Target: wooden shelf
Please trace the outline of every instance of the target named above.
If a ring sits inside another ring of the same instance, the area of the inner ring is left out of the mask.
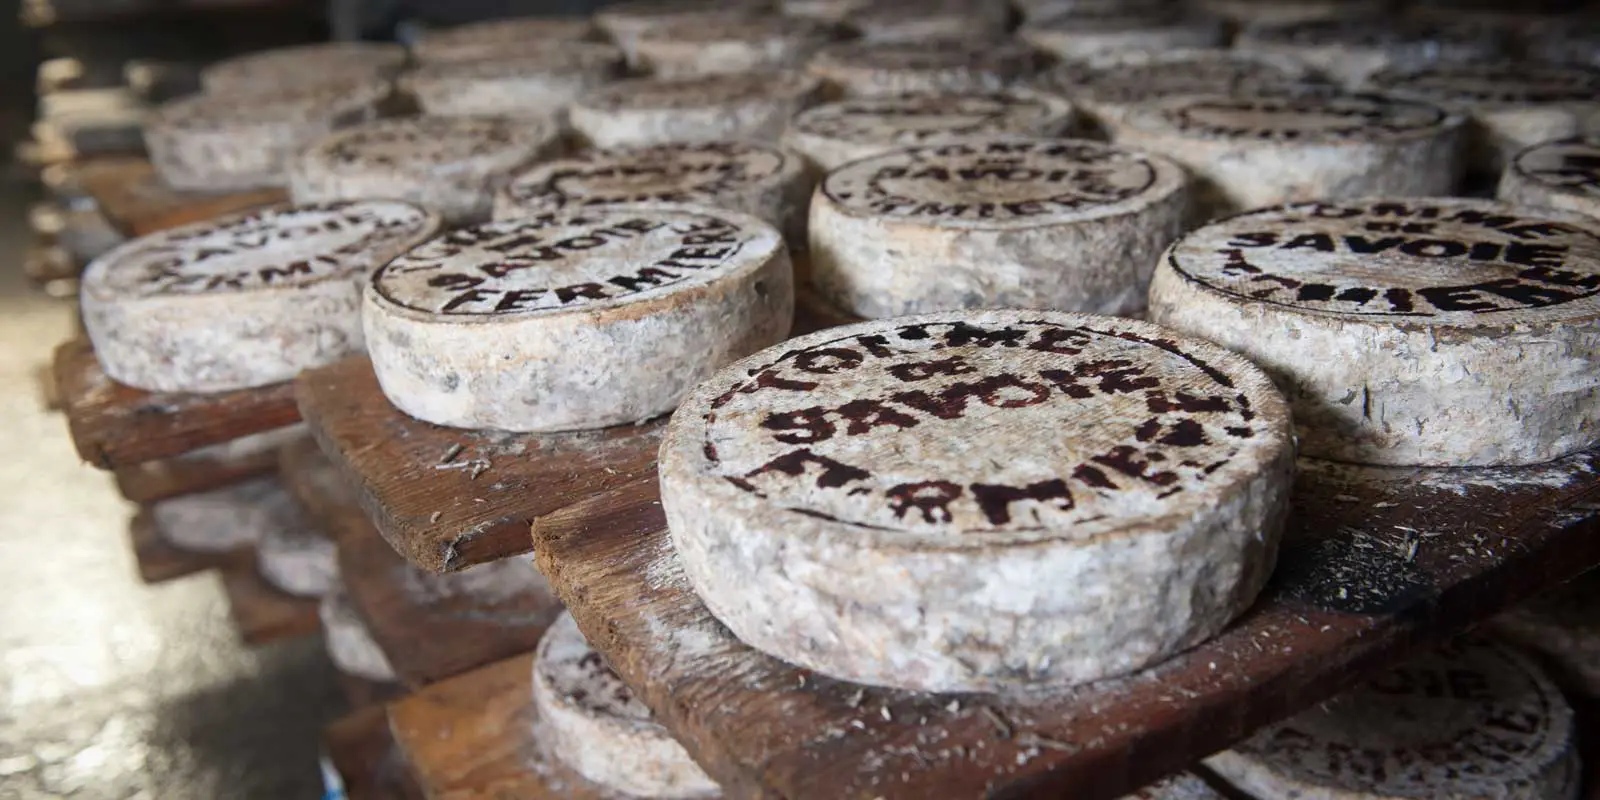
[[[226,214],[286,201],[287,195],[281,188],[223,193],[205,193],[178,191],[166,186],[157,175],[149,162],[141,158],[105,158],[84,162],[78,170],[79,181],[112,225],[129,236],[140,236]]]
[[[139,463],[117,468],[113,472],[116,484],[123,497],[135,503],[151,503],[163,499],[218,489],[273,472],[277,467],[278,457],[276,453],[268,451],[241,458],[215,458],[190,454],[180,457]]]
[[[140,579],[147,584],[160,583],[210,569],[226,567],[252,558],[248,550],[237,550],[219,553],[201,553],[181,549],[169,543],[161,537],[149,511],[141,509],[129,523],[130,539]]]
[[[221,577],[231,616],[243,643],[252,646],[260,646],[281,640],[314,634],[320,629],[317,599],[291,595],[272,586],[258,571],[253,552],[222,567]]]
[[[380,705],[359,708],[335,721],[324,732],[324,748],[327,758],[343,784],[347,800],[419,800],[423,797],[396,747],[390,730],[386,709]]]

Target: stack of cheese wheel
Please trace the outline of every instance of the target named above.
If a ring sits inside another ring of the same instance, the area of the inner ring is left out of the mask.
[[[393,682],[398,678],[386,655],[375,640],[342,586],[336,586],[322,597],[318,609],[323,632],[324,642],[331,661],[341,673],[380,683]]]
[[[485,117],[417,117],[373,122],[331,134],[300,155],[291,169],[291,197],[297,203],[386,198],[403,199],[440,215],[448,226],[486,221],[490,214],[494,193],[515,170],[549,153],[558,142],[560,130],[553,122]]]
[[[1116,128],[1115,141],[1160,153],[1184,165],[1198,179],[1198,209],[1205,218],[1283,202],[1380,194],[1405,195],[1442,195],[1452,193],[1462,173],[1461,146],[1463,119],[1434,105],[1376,94],[1350,94],[1314,89],[1252,94],[1174,97],[1131,110]]]
[[[638,64],[638,40],[649,31],[677,25],[712,24],[745,17],[763,16],[772,12],[772,0],[723,0],[717,3],[704,0],[625,0],[621,2],[608,4],[594,15],[595,22],[626,55],[630,64]]]
[[[1069,102],[1046,93],[1021,90],[953,93],[919,93],[863,96],[821,105],[804,111],[793,120],[783,138],[784,145],[802,155],[821,172],[828,172],[846,163],[908,147],[1003,135],[1049,137],[1063,134],[1074,121],[1074,108]]]
[[[1558,208],[1600,219],[1600,139],[1575,138],[1536,145],[1517,153],[1506,166],[1498,188],[1498,198],[1507,203]]]
[[[1568,800],[1577,797],[1580,774],[1572,711],[1555,686],[1533,661],[1489,640],[1465,639],[1413,660],[1288,721],[1271,726],[1237,747],[1206,759],[1207,766],[1248,795],[1259,798],[1338,798],[1352,800],[1389,800],[1393,798],[1517,798],[1525,800]]]
[[[588,207],[647,203],[700,204],[750,214],[780,229],[792,246],[803,246],[811,181],[800,158],[783,148],[747,142],[711,142],[583,151],[567,158],[546,162],[514,178],[497,197],[494,214],[498,220],[580,210]]]
[[[1555,676],[1573,696],[1600,699],[1600,571],[1592,571],[1550,591],[1534,600],[1491,619],[1486,625],[1498,636],[1540,654],[1555,667]]]
[[[1364,19],[1384,12],[1390,4],[1387,0],[1197,0],[1197,6],[1209,13],[1223,17],[1238,25],[1284,25],[1314,21]]]
[[[255,545],[265,533],[279,526],[281,509],[295,502],[277,478],[263,477],[239,483],[223,488],[160,500],[150,506],[150,512],[160,537],[177,548],[193,552],[218,553]]]
[[[339,584],[339,571],[335,544],[310,518],[303,506],[285,490],[278,492],[264,509],[270,520],[270,525],[263,530],[257,542],[257,567],[268,583],[287,594],[303,597],[319,597],[333,591]]]
[[[400,86],[415,98],[424,114],[444,116],[475,116],[482,115],[565,120],[568,107],[578,98],[619,77],[624,59],[620,51],[611,45],[594,42],[544,43],[534,50],[500,58],[460,61],[425,62],[401,78]]]
[[[813,278],[821,296],[840,310],[871,318],[966,308],[997,307],[1050,308],[1113,314],[1141,311],[1152,266],[1162,250],[1180,233],[1186,212],[1185,179],[1179,166],[1158,156],[1086,140],[999,137],[907,148],[849,163],[828,174],[814,196],[809,227]]]
[[[694,20],[665,25],[641,32],[633,42],[639,63],[658,77],[678,77],[767,71],[800,66],[815,52],[835,37],[834,30],[822,24],[771,15],[741,16],[703,21]]]
[[[650,710],[613,671],[604,658],[589,645],[570,614],[562,614],[544,635],[536,652],[532,676],[533,698],[540,724],[536,730],[540,746],[588,781],[631,798],[694,798],[719,796],[720,790],[663,727],[652,721]]]
[[[137,388],[161,392],[218,392],[262,386],[288,380],[303,371],[361,352],[360,296],[367,273],[436,233],[438,217],[404,202],[384,200],[273,207],[171,229],[130,241],[88,265],[82,282],[83,321],[104,371],[114,380]]]
[[[599,89],[577,100],[570,109],[571,126],[596,147],[611,147],[742,139],[776,142],[792,117],[816,100],[819,84],[815,79],[793,73],[754,73],[745,75],[717,75],[692,78],[627,80]]]
[[[363,318],[374,369],[384,393],[396,407],[418,419],[452,427],[533,432],[597,428],[641,421],[671,410],[691,387],[726,363],[782,339],[788,333],[793,309],[793,286],[788,255],[778,230],[752,216],[703,207],[662,205],[581,208],[455,230],[412,250],[376,272],[367,293]]]
[[[427,64],[509,59],[538,54],[544,48],[589,40],[597,30],[588,17],[553,17],[541,16],[495,19],[424,32],[411,46],[412,57],[419,63]]]
[[[983,40],[979,39],[900,42],[855,42],[836,44],[823,49],[809,62],[808,71],[823,81],[834,97],[920,92],[955,92],[992,91],[1003,88],[1035,70],[1035,58],[1027,46],[1008,40]]]
[[[878,0],[861,6],[847,16],[843,21],[866,41],[924,43],[930,40],[951,39],[956,40],[1004,36],[1009,26],[1009,7],[1005,3],[982,0]]]
[[[1600,225],[1576,214],[1466,199],[1401,197],[1314,202],[1249,212],[1193,231],[1177,241],[1163,258],[1150,289],[1150,319],[1240,352],[1273,373],[1294,403],[1302,455],[1369,464],[1457,466],[1535,464],[1594,446],[1600,439],[1600,316]]]
[[[405,65],[406,53],[400,45],[356,42],[339,42],[297,46],[261,51],[225,60],[208,66],[201,71],[201,82],[207,93],[233,94],[290,89],[314,84],[390,80]]]
[[[1281,25],[1260,25],[1249,27],[1239,34],[1235,45],[1238,49],[1301,59],[1349,87],[1360,87],[1371,75],[1386,69],[1410,69],[1436,62],[1463,62],[1492,58],[1503,54],[1507,44],[1504,38],[1481,26],[1372,17],[1368,18],[1339,18]]]
[[[1060,59],[1076,60],[1138,52],[1165,52],[1181,48],[1206,48],[1226,44],[1227,33],[1221,18],[1195,12],[1183,6],[1160,6],[1099,13],[1064,13],[1030,20],[1018,30],[1018,36],[1040,50]]]
[[[922,691],[994,691],[1089,681],[1142,669],[1211,637],[1252,602],[1273,567],[1294,466],[1287,406],[1266,375],[1238,355],[1141,321],[1051,311],[991,310],[916,316],[842,326],[803,336],[734,364],[696,389],[670,421],[660,458],[661,500],[678,556],[698,596],[740,640],[777,658],[845,680]]]

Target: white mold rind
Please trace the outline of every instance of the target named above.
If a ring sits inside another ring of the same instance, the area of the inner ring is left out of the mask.
[[[1350,88],[1362,87],[1371,76],[1386,69],[1411,69],[1438,62],[1460,63],[1494,58],[1503,55],[1508,42],[1488,28],[1470,24],[1432,23],[1401,18],[1371,16],[1331,18],[1279,25],[1253,25],[1240,32],[1235,41],[1237,49],[1300,59]]]
[[[406,60],[406,49],[396,44],[365,42],[329,42],[272,49],[246,54],[212,64],[201,70],[200,77],[205,92],[218,94],[267,90],[290,90],[332,82],[378,80],[387,81],[400,71]]]
[[[1171,6],[1152,9],[1135,9],[1107,14],[1068,13],[1030,20],[1017,31],[1017,36],[1042,51],[1060,59],[1078,60],[1140,52],[1167,52],[1176,49],[1223,47],[1227,41],[1227,32],[1222,19]]]
[[[340,672],[375,682],[391,682],[398,679],[387,657],[372,636],[343,588],[337,585],[333,590],[322,596],[318,609],[323,631],[324,642],[331,660]]]
[[[628,80],[606,86],[575,101],[570,110],[571,126],[593,146],[603,148],[727,140],[777,142],[793,116],[816,101],[819,85],[815,79],[792,73],[723,75],[665,80],[651,79]]]
[[[525,56],[530,51],[564,46],[590,39],[597,30],[592,20],[586,17],[532,16],[493,19],[424,32],[411,45],[411,56],[419,63],[430,64],[510,59]]]
[[[1600,219],[1600,139],[1575,138],[1532,146],[1516,154],[1507,165],[1498,187],[1497,198],[1502,201],[1515,205],[1551,207]]]
[[[832,45],[820,51],[808,64],[807,71],[826,83],[831,97],[839,97],[916,92],[979,92],[1003,89],[1036,70],[1035,56],[1027,46],[1015,41],[978,39],[893,42],[849,42]]]
[[[835,37],[832,30],[823,25],[777,16],[752,16],[706,22],[693,21],[657,27],[641,33],[633,43],[638,59],[655,77],[668,78],[781,70],[802,66],[811,55]]]
[[[150,506],[151,514],[161,538],[181,549],[206,553],[223,552],[255,544],[268,531],[278,526],[280,504],[294,501],[277,478],[265,477],[236,484],[225,488],[161,500]]]

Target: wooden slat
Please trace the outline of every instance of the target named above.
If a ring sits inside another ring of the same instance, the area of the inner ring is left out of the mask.
[[[324,732],[324,747],[330,762],[342,781],[348,800],[410,800],[423,797],[397,749],[389,727],[386,709],[381,704],[359,708],[332,723]]]
[[[212,194],[172,190],[161,181],[148,161],[136,158],[96,159],[83,165],[78,174],[82,186],[113,225],[129,236],[140,236],[226,214],[286,201],[288,196],[281,188]]]
[[[148,510],[141,509],[131,520],[129,526],[130,540],[140,580],[148,584],[160,583],[214,568],[222,568],[250,558],[249,549],[218,553],[201,553],[181,549],[169,543],[161,537],[154,521]]]
[[[233,562],[222,569],[221,577],[231,616],[243,642],[251,646],[259,646],[286,639],[315,634],[320,628],[317,599],[294,596],[280,590],[268,583],[257,568],[255,559],[251,557]]]
[[[268,451],[241,458],[224,458],[190,455],[135,464],[117,468],[113,472],[118,489],[125,499],[138,503],[149,503],[168,498],[218,489],[276,471],[278,459],[276,452]]]

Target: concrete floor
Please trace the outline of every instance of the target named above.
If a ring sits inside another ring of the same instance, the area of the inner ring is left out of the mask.
[[[29,235],[24,224],[25,192],[16,186],[0,185],[0,420],[0,579],[0,800],[47,798],[183,800],[318,798],[322,790],[316,766],[321,728],[341,710],[331,667],[316,637],[251,650],[238,643],[215,573],[199,575],[155,586],[143,586],[136,577],[125,529],[132,509],[117,496],[108,475],[80,463],[68,439],[64,419],[41,408],[35,370],[70,332],[69,306],[29,291],[18,266]]]

